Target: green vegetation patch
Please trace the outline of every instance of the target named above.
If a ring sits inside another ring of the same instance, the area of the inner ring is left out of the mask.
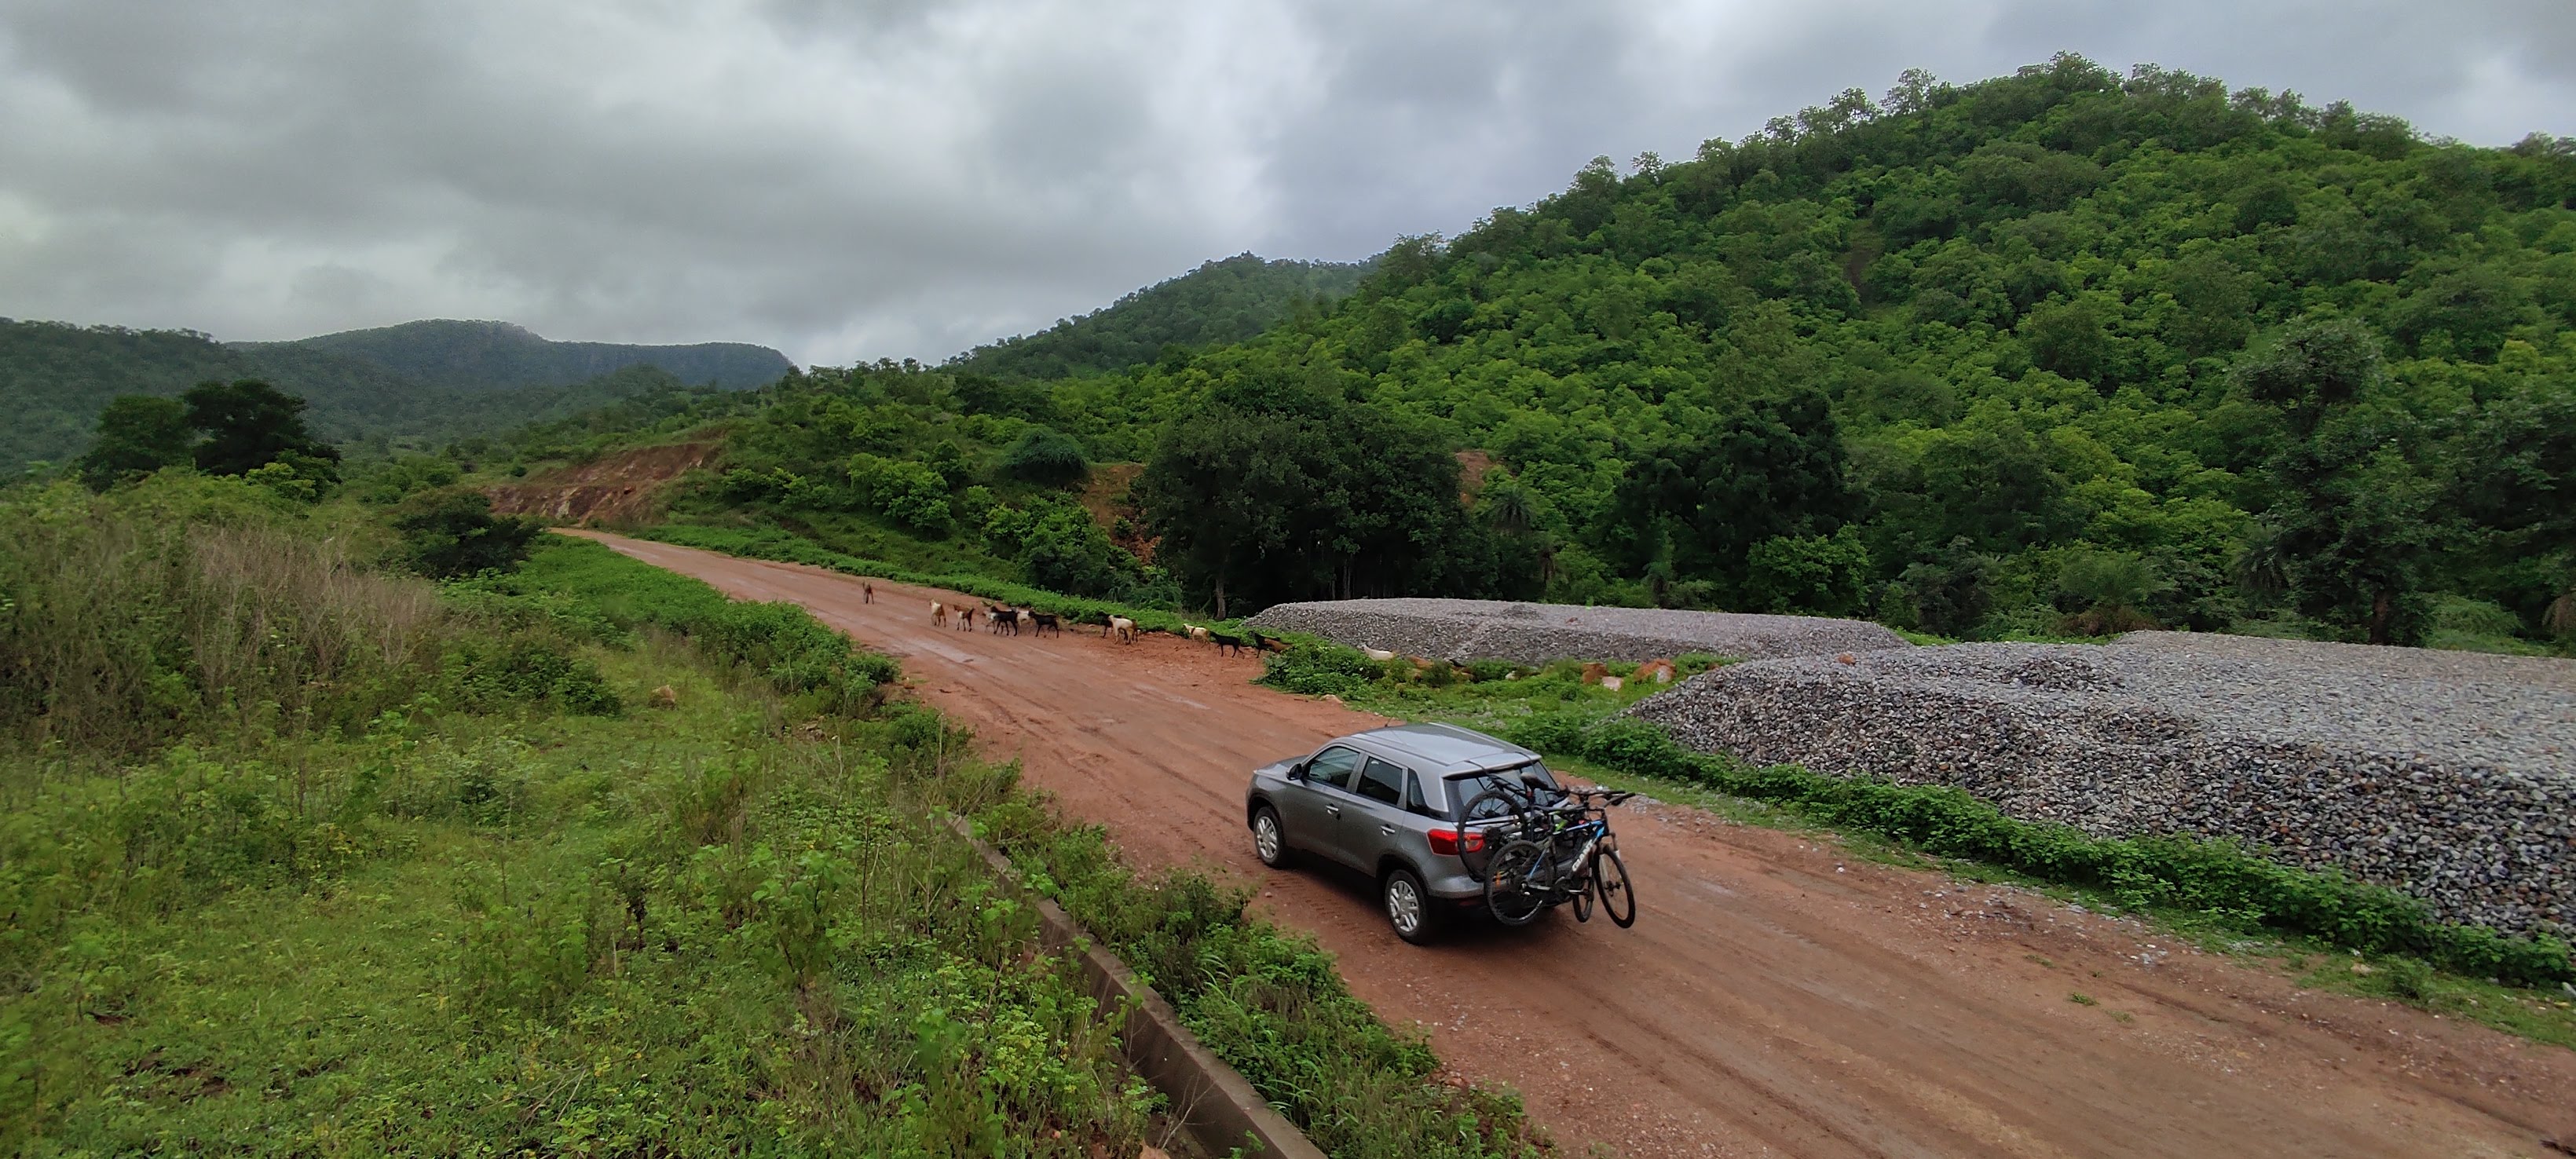
[[[1072,1156],[1129,1155],[1170,1129],[1157,1096],[1119,1062],[1115,1012],[1098,1009],[1069,959],[1030,953],[1037,922],[934,817],[989,817],[1054,851],[1053,880],[1077,884],[1076,909],[1167,987],[1178,983],[1193,1022],[1275,1102],[1302,1108],[1336,1155],[1525,1153],[1529,1130],[1509,1097],[1440,1083],[1427,1047],[1390,1031],[1342,987],[1325,955],[1242,918],[1243,898],[1192,878],[1140,882],[1115,865],[1095,831],[1066,828],[933,712],[881,696],[899,672],[789,605],[745,604],[592,543],[548,538],[520,568],[445,585],[368,571],[325,541],[399,552],[389,533],[236,481],[164,476],[96,498],[70,487],[0,494],[0,529],[19,535],[0,596],[9,678],[39,691],[0,754],[0,1145],[27,1153],[663,1153]],[[285,593],[263,609],[277,673],[218,679],[216,638],[149,601],[78,619],[64,594],[83,567],[153,574],[138,591],[204,595],[203,542],[256,556]],[[65,668],[134,649],[164,697],[67,699]],[[310,711],[271,711],[257,728],[224,723],[241,698],[303,688]],[[411,608],[409,651],[344,656],[352,642],[384,638],[386,605]],[[106,744],[112,721],[159,720],[144,740]]]
[[[1179,632],[1186,621],[1213,628],[1231,629],[1231,621],[1187,621],[1180,613],[1067,595],[979,575],[925,574],[876,560],[863,559],[835,552],[788,532],[675,524],[634,532],[638,537],[744,557],[810,564],[849,574],[966,593],[1018,607],[1057,614],[1078,623],[1101,625],[1111,614],[1131,618],[1145,631]]]

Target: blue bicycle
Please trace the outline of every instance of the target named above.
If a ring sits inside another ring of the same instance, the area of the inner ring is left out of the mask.
[[[1632,792],[1600,789],[1555,789],[1530,781],[1520,795],[1502,789],[1482,795],[1463,813],[1486,824],[1490,840],[1504,838],[1487,863],[1485,881],[1488,909],[1506,926],[1525,926],[1539,919],[1550,907],[1571,903],[1578,921],[1588,922],[1596,906],[1621,928],[1631,927],[1636,919],[1636,898],[1607,816],[1607,808],[1634,797]]]

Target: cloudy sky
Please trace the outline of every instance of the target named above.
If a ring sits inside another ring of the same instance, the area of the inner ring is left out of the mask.
[[[2501,145],[2534,131],[2576,136],[2576,4],[2560,0],[1775,0],[1125,3],[1120,0],[630,0],[367,0],[0,0],[0,316],[207,330],[222,338],[285,338],[425,317],[506,318],[556,338],[654,342],[734,340],[773,344],[805,364],[949,353],[1040,326],[1227,253],[1356,260],[1404,233],[1457,232],[1493,206],[1537,200],[1595,154],[1680,156],[1853,86],[1880,93],[1907,66],[1969,81],[2070,50],[2119,68],[2146,61],[2403,116],[2427,132]]]

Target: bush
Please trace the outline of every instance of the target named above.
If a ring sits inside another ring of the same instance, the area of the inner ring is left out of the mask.
[[[519,565],[542,528],[532,520],[493,516],[489,497],[467,487],[447,487],[416,494],[397,507],[390,523],[402,538],[404,556],[413,568],[433,578],[453,578],[488,571],[507,571]]]
[[[1302,695],[1353,696],[1384,674],[1383,667],[1357,650],[1324,641],[1302,641],[1292,645],[1287,651],[1266,655],[1260,683]]]
[[[891,459],[863,453],[852,456],[848,469],[849,480],[863,503],[903,526],[923,533],[942,533],[950,528],[953,518],[946,483],[938,474],[919,462]]]
[[[1039,426],[1028,430],[1006,453],[1002,461],[1002,469],[1010,477],[1042,486],[1061,487],[1081,483],[1088,475],[1089,463],[1081,445],[1069,436],[1047,427]]]
[[[495,712],[513,704],[550,705],[573,714],[612,716],[623,712],[623,704],[592,661],[571,655],[561,644],[541,639],[492,640],[467,638],[447,653],[447,679],[463,705],[477,712]]]

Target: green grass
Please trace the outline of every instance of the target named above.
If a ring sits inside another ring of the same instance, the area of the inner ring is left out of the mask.
[[[615,718],[425,716],[358,739],[300,745],[292,759],[312,771],[340,857],[238,858],[188,897],[116,889],[64,851],[30,847],[31,829],[104,845],[115,840],[72,786],[46,794],[7,839],[13,878],[23,886],[49,869],[87,879],[90,898],[13,965],[34,983],[0,1000],[0,1024],[16,1043],[7,1121],[29,1154],[228,1150],[345,1154],[564,1151],[896,1154],[931,1151],[1082,1156],[1091,1142],[1131,1150],[1143,1137],[1155,1099],[1122,1073],[1106,1025],[1064,963],[1022,954],[1034,919],[997,894],[981,865],[905,807],[904,769],[923,760],[895,721],[835,721],[832,744],[786,738],[768,726],[774,694],[670,644],[604,655],[609,678],[624,691],[671,683],[679,707]],[[200,766],[181,770],[236,800],[287,786],[233,780]],[[234,767],[253,757],[166,758]],[[303,817],[284,801],[267,801],[263,815]]]
[[[1343,987],[1327,955],[1243,914],[1243,898],[1186,873],[1143,881],[1117,862],[1097,831],[1067,826],[932,711],[853,690],[896,671],[789,606],[732,604],[707,587],[583,541],[551,541],[516,574],[450,585],[445,596],[457,643],[499,650],[525,636],[573,649],[618,709],[584,716],[550,695],[463,705],[456,681],[410,681],[414,695],[361,729],[227,731],[118,763],[44,746],[0,748],[0,913],[0,1146],[33,1155],[216,1151],[307,1154],[606,1153],[1125,1155],[1168,1132],[1157,1097],[1119,1064],[1112,1030],[1068,962],[1029,952],[1035,921],[934,818],[953,811],[1001,823],[1080,914],[1173,996],[1194,1028],[1337,1155],[1528,1155],[1535,1136],[1511,1095],[1439,1083],[1427,1044],[1392,1031]]]

